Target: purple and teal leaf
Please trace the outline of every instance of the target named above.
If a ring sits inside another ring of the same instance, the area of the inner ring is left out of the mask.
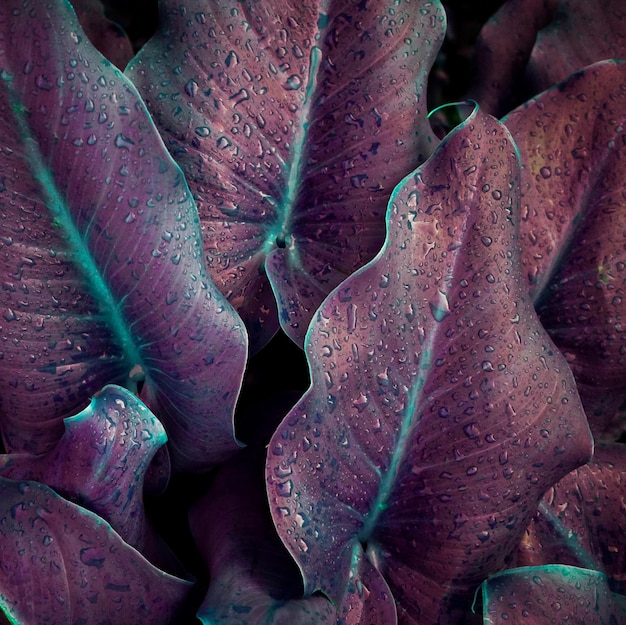
[[[539,566],[547,564],[560,564],[576,566],[600,571],[606,575],[613,590],[626,596],[626,509],[619,495],[626,492],[626,445],[614,443],[597,445],[592,462],[573,471],[548,490],[541,503],[535,517],[528,527],[519,549],[517,561],[519,566]]]
[[[110,382],[141,390],[141,398],[165,425],[175,467],[201,471],[226,458],[239,447],[233,436],[233,412],[245,366],[247,340],[242,322],[209,278],[203,258],[201,232],[197,211],[181,172],[167,152],[133,85],[87,41],[69,4],[7,1],[0,7],[0,169],[0,254],[2,354],[0,361],[0,425],[7,450],[44,453],[63,435],[63,419],[86,407],[92,395]]]
[[[0,619],[3,611],[12,625],[38,625],[44,622],[52,625],[74,623],[133,625],[162,625],[179,622],[176,618],[186,606],[191,583],[168,574],[156,568],[131,547],[101,518],[79,506],[65,500],[46,486],[36,482],[21,482],[0,477],[0,606]]]
[[[77,415],[65,419],[65,433],[55,447],[45,454],[35,455],[22,453],[0,455],[0,476],[16,480],[26,480],[40,482],[54,489],[58,494],[87,508],[107,521],[126,543],[136,548],[152,561],[164,565],[160,559],[163,546],[146,517],[143,500],[144,477],[156,452],[168,440],[163,427],[153,414],[131,393],[120,387],[107,386],[93,398],[91,404]]]
[[[209,488],[190,510],[190,522],[193,535],[210,574],[210,582],[207,594],[197,614],[200,621],[206,625],[309,625],[336,624],[335,607],[323,596],[303,598],[302,582],[298,569],[276,533],[268,508],[263,481],[264,449],[248,448],[218,468]]]
[[[394,623],[393,602],[395,598],[400,623],[460,623],[476,588],[490,574],[507,566],[545,490],[591,456],[591,437],[570,370],[536,317],[519,261],[519,165],[514,144],[504,126],[477,109],[443,141],[433,156],[393,191],[387,220],[387,239],[378,256],[335,289],[319,310],[307,334],[307,355],[313,383],[279,427],[269,444],[266,470],[270,508],[280,535],[303,571],[306,594],[321,590],[339,604],[346,598],[353,611],[360,601],[364,624]]]
[[[245,319],[254,352],[266,343],[280,325],[300,345],[317,306],[335,285],[375,255],[384,239],[384,218],[388,197],[398,181],[431,154],[437,142],[426,118],[425,91],[427,76],[444,36],[445,16],[439,1],[413,0],[399,4],[388,0],[287,3],[283,1],[218,2],[210,0],[190,0],[183,6],[172,0],[162,3],[160,31],[139,53],[126,70],[141,92],[171,152],[182,167],[197,203],[202,223],[209,270],[216,284]]]
[[[571,566],[547,565],[508,570],[493,576],[484,582],[482,586],[484,613],[483,621],[485,625],[508,625],[512,623],[523,623],[527,625],[552,625],[557,622],[580,625],[617,625],[626,621],[626,598],[611,592],[605,576],[600,572]]]
[[[571,366],[595,437],[614,437],[626,428],[626,421],[615,414],[626,397],[626,295],[624,284],[626,277],[626,196],[624,192],[626,167],[626,63],[606,61],[591,66],[515,110],[503,120],[518,145],[522,164],[522,214],[521,231],[522,261],[540,319]]]

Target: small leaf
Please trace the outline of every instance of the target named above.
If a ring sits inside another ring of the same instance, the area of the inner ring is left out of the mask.
[[[107,521],[129,545],[133,546],[153,561],[159,562],[160,542],[146,518],[143,500],[144,477],[156,452],[167,440],[163,427],[153,414],[133,395],[124,389],[110,385],[104,388],[82,412],[65,420],[66,431],[54,449],[43,455],[21,454],[0,455],[0,476],[17,480],[38,481],[52,488],[62,496],[91,510]]]
[[[387,240],[379,255],[332,292],[318,312],[306,338],[312,382],[310,389],[279,426],[269,445],[266,472],[271,511],[279,534],[302,568],[307,594],[320,589],[338,603],[348,594],[348,586],[362,582],[362,612],[369,615],[363,624],[390,622],[381,594],[387,585],[398,606],[399,623],[458,623],[478,583],[508,563],[545,490],[591,455],[591,437],[571,373],[535,315],[519,263],[519,165],[509,133],[494,119],[476,110],[439,145],[434,155],[395,190],[389,207]]]
[[[445,16],[439,1],[414,0],[400,4],[388,0],[287,3],[188,0],[183,9],[176,0],[161,3],[161,29],[130,64],[126,71],[142,93],[169,149],[183,169],[199,207],[209,270],[217,285],[243,317],[250,332],[253,352],[266,343],[280,325],[300,345],[310,320],[325,295],[344,278],[374,256],[384,239],[384,216],[388,197],[398,181],[431,153],[437,142],[426,118],[425,91],[427,76],[444,36]]]
[[[39,625],[44,622],[56,625],[78,624],[159,625],[178,622],[175,617],[185,606],[191,584],[157,569],[126,543],[98,516],[63,499],[47,487],[36,482],[20,482],[0,477],[0,607],[12,622],[21,625]]]
[[[7,0],[0,7],[0,184],[1,219],[0,264],[3,357],[0,361],[0,428],[8,451],[42,453],[51,448],[63,433],[62,419],[84,409],[92,395],[111,382],[141,391],[141,398],[166,426],[173,463],[177,469],[204,470],[225,459],[239,447],[233,436],[233,412],[245,365],[247,339],[241,320],[211,282],[203,261],[201,233],[197,212],[179,167],[172,161],[133,86],[90,45],[67,2],[46,4]]]

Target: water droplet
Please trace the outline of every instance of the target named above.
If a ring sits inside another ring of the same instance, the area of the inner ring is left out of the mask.
[[[471,422],[463,427],[463,430],[466,436],[471,439],[475,439],[480,436],[480,432],[476,422]]]
[[[353,400],[352,405],[357,409],[359,413],[361,412],[369,405],[370,401],[369,394],[365,394],[361,393],[357,399]]]
[[[351,303],[348,307],[347,316],[347,330],[349,334],[352,334],[356,328],[357,319],[357,315],[356,313],[357,309],[356,305]]]
[[[130,146],[134,145],[134,141],[121,133],[118,133],[114,139],[114,143],[116,147],[124,149],[130,149]]]
[[[429,303],[430,309],[433,316],[436,321],[439,322],[443,321],[450,313],[449,304],[446,294],[439,290],[438,290],[434,300]]]
[[[36,77],[35,83],[37,87],[43,90],[48,91],[52,90],[53,86],[45,75],[42,74]]]
[[[547,179],[551,177],[552,173],[551,168],[545,166],[540,169],[540,175],[545,179]]]
[[[186,94],[191,97],[195,97],[196,94],[198,90],[198,84],[195,80],[191,79],[186,83],[186,84],[184,88]]]
[[[222,136],[217,139],[216,145],[218,149],[225,149],[231,146],[232,146],[232,142],[225,136]]]
[[[481,239],[482,244],[487,247],[489,247],[493,242],[492,237],[482,236]]]
[[[295,90],[299,89],[302,85],[302,80],[300,76],[294,74],[289,76],[283,84],[283,88],[286,90]]]
[[[135,213],[131,211],[126,216],[124,221],[126,222],[124,223],[133,223],[136,219],[136,215]]]
[[[293,488],[293,484],[292,480],[287,480],[277,484],[277,492],[278,496],[285,497],[290,497],[292,493]]]
[[[235,51],[231,50],[227,56],[225,60],[225,62],[226,66],[230,68],[235,66],[238,64],[239,60],[238,56]]]

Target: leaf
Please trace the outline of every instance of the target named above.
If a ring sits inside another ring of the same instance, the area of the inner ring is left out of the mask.
[[[591,436],[567,364],[537,320],[519,264],[519,164],[509,135],[501,123],[476,110],[446,138],[432,157],[395,189],[389,205],[386,242],[378,257],[341,284],[324,302],[308,332],[307,349],[312,386],[279,427],[269,445],[266,473],[271,511],[279,534],[303,571],[306,594],[320,589],[338,603],[352,585],[351,605],[360,601],[368,615],[361,625],[396,622],[389,615],[390,593],[396,601],[400,623],[459,623],[480,581],[508,563],[545,490],[591,455]]]
[[[621,0],[559,0],[553,21],[539,32],[532,54],[528,71],[536,88],[536,92],[544,91],[553,85],[564,80],[573,73],[596,62],[608,59],[619,59],[626,60],[626,8]]]
[[[62,419],[84,409],[93,394],[110,382],[141,391],[141,398],[165,425],[175,468],[202,471],[239,449],[233,435],[232,416],[245,365],[247,336],[239,318],[211,282],[202,259],[201,232],[196,209],[180,171],[169,156],[138,95],[128,80],[88,43],[67,2],[48,5],[10,0],[0,7],[0,135],[4,147],[0,155],[0,192],[2,232],[0,243],[1,312],[3,357],[0,361],[0,425],[8,451],[42,453],[50,449],[63,433]]]
[[[143,499],[144,477],[156,452],[167,440],[163,427],[153,414],[131,393],[122,388],[110,385],[93,398],[91,404],[77,415],[65,419],[65,433],[54,449],[42,455],[22,454],[0,455],[0,475],[10,479],[38,481],[54,489],[58,494],[87,508],[107,521],[126,542],[163,567],[166,562],[161,555],[164,548],[145,515]]]
[[[549,564],[563,564],[597,570],[605,574],[612,589],[626,596],[626,511],[620,499],[620,493],[624,493],[626,488],[626,446],[622,444],[601,444],[596,447],[593,460],[568,474],[546,493],[534,518],[527,529],[519,550],[518,561],[519,566],[539,566]]]
[[[626,616],[626,605],[620,597],[610,592],[605,576],[601,573],[571,566],[548,565],[540,567],[527,567],[505,571],[490,578],[482,586],[485,608],[484,625],[499,625],[522,622],[529,625],[550,625],[557,622],[585,625],[612,625],[622,622]]]
[[[62,625],[73,624],[102,624],[114,622],[119,625],[162,625],[173,621],[185,606],[191,583],[167,574],[153,566],[125,542],[101,518],[77,505],[64,500],[47,487],[36,482],[21,482],[0,477],[0,613],[4,610],[11,623],[22,625],[38,625],[43,622]]]
[[[109,60],[122,71],[134,55],[133,47],[129,38],[120,26],[107,18],[102,0],[71,0],[72,5],[76,12],[81,26],[95,47]]]
[[[556,88],[546,92],[514,111],[503,120],[518,145],[522,164],[522,216],[521,229],[522,263],[527,274],[533,299],[542,323],[571,366],[595,437],[616,439],[626,426],[624,419],[615,415],[626,396],[626,336],[622,328],[626,313],[626,296],[623,286],[626,264],[624,228],[626,205],[623,188],[626,177],[626,64],[621,62],[600,62],[574,75]]]
[[[210,582],[207,594],[197,614],[200,621],[206,625],[226,624],[231,625],[319,625],[336,623],[335,609],[324,596],[302,598],[302,583],[297,569],[276,534],[267,506],[263,484],[264,449],[248,448],[219,468],[211,485],[190,511],[190,524],[195,539],[210,574]]]
[[[606,59],[626,59],[626,12],[622,0],[507,0],[483,27],[477,42],[473,62],[475,73],[468,95],[479,102],[488,112],[502,116],[524,101],[546,90],[587,66]]]
[[[384,212],[393,186],[433,151],[436,141],[425,115],[425,81],[444,36],[445,16],[439,1],[413,0],[409,2],[338,0],[331,2],[223,2],[191,0],[183,7],[173,1],[161,3],[161,29],[129,65],[126,72],[141,92],[170,151],[181,165],[199,207],[209,271],[218,287],[241,314],[250,333],[253,352],[264,345],[280,325],[300,345],[309,322],[325,295],[344,278],[374,256],[384,239]]]

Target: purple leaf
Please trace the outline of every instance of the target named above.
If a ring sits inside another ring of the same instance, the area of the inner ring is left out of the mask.
[[[599,572],[570,566],[549,566],[529,567],[509,570],[491,577],[482,585],[485,625],[508,625],[512,623],[523,623],[527,625],[552,625],[557,622],[580,625],[617,625],[626,619],[626,599],[611,592],[605,576]]]
[[[507,0],[483,26],[475,44],[473,61],[474,73],[467,96],[478,102],[483,110],[495,116],[500,117],[535,93],[527,93],[532,89],[523,78],[539,31],[550,23],[555,13],[558,0]]]
[[[626,595],[626,509],[620,499],[620,493],[626,492],[626,446],[622,444],[607,444],[596,446],[593,461],[569,473],[547,492],[539,506],[537,514],[527,529],[519,549],[518,562],[520,566],[539,566],[547,564],[562,564],[582,567],[600,571],[607,576],[613,590]]]
[[[204,470],[237,450],[231,421],[246,359],[246,335],[240,319],[211,282],[202,259],[201,233],[196,209],[178,166],[172,161],[133,86],[88,43],[70,7],[62,1],[51,5],[10,0],[0,6],[0,136],[5,147],[0,154],[0,193],[2,228],[0,243],[3,355],[0,361],[0,425],[8,451],[41,453],[51,448],[63,432],[62,419],[86,407],[92,395],[109,382],[133,388],[143,385],[140,396],[166,427],[174,465],[179,469]]]
[[[324,596],[302,598],[302,584],[297,568],[276,534],[267,505],[263,484],[264,449],[258,450],[249,447],[219,468],[208,490],[195,504],[190,512],[191,529],[210,574],[210,583],[206,597],[198,612],[198,618],[207,625],[227,624],[232,625],[319,625],[336,623],[335,609]]]
[[[82,412],[65,420],[66,431],[54,449],[43,455],[21,454],[8,454],[0,457],[0,475],[11,479],[37,481],[49,486],[61,495],[91,510],[107,521],[126,542],[163,567],[166,562],[159,559],[163,547],[145,516],[143,500],[144,476],[156,452],[167,440],[163,427],[150,411],[131,393],[120,387],[106,386]]]
[[[105,13],[105,8],[101,0],[70,0],[81,26],[93,44],[104,56],[122,71],[134,55],[133,47],[130,40],[120,26],[108,19]]]
[[[279,533],[303,570],[306,593],[320,589],[338,603],[352,584],[361,593],[366,623],[392,623],[388,586],[397,604],[400,623],[458,623],[475,589],[487,575],[506,567],[545,490],[569,471],[589,460],[592,440],[568,365],[536,318],[520,268],[517,232],[519,220],[519,164],[508,131],[494,119],[476,110],[440,144],[436,153],[393,192],[387,219],[388,235],[380,255],[336,289],[322,305],[306,337],[312,386],[284,420],[270,442],[266,470],[271,511]]]
[[[476,47],[474,62],[475,77],[468,96],[475,99],[488,111],[499,117],[508,112],[516,105],[564,80],[573,73],[596,62],[608,59],[626,59],[626,10],[622,0],[508,0],[482,28]]]
[[[388,197],[399,180],[432,153],[436,140],[425,115],[425,88],[427,76],[443,38],[446,19],[439,1],[414,0],[400,5],[385,0],[289,3],[281,2],[223,2],[191,0],[182,7],[172,0],[161,4],[161,29],[129,65],[127,72],[143,94],[168,147],[183,169],[198,204],[209,270],[216,284],[240,312],[250,332],[253,351],[261,347],[275,332],[279,324],[300,345],[312,315],[327,293],[343,279],[374,256],[384,239],[384,216]],[[279,317],[269,283],[278,302]]]
[[[602,62],[574,75],[556,88],[546,92],[513,112],[503,120],[511,132],[520,150],[522,166],[522,218],[521,229],[522,261],[540,319],[571,366],[594,436],[601,437],[619,436],[626,422],[615,413],[626,397],[626,334],[622,326],[626,317],[626,295],[623,285],[626,274],[626,240],[624,234],[626,203],[623,188],[626,177],[626,62]]]
[[[185,604],[191,583],[167,574],[154,567],[135,550],[129,546],[98,516],[60,497],[47,487],[36,482],[20,482],[0,477],[0,613],[4,610],[10,622],[22,625],[38,625],[43,622],[56,625],[79,624],[163,625],[172,622]]]

